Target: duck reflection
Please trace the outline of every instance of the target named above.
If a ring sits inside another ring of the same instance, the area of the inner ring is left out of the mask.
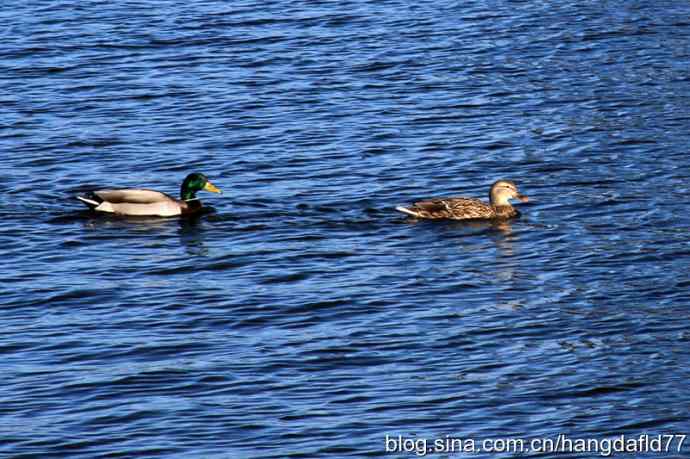
[[[514,250],[514,244],[518,238],[513,231],[511,221],[507,220],[481,220],[453,221],[449,220],[444,224],[432,223],[431,225],[444,231],[451,229],[454,233],[457,231],[464,233],[463,236],[469,236],[486,234],[492,239],[496,246],[500,255],[505,258],[513,257],[515,253]],[[430,225],[429,221],[411,218],[406,221],[410,223]]]
[[[156,217],[138,217],[111,215],[105,215],[105,216],[88,211],[83,211],[84,218],[84,226],[91,230],[98,230],[120,228],[132,228],[144,231],[151,230],[162,229],[170,226],[174,220],[170,218]]]
[[[472,222],[468,224],[471,227],[483,230],[485,232],[490,236],[497,249],[501,259],[511,258],[515,255],[514,246],[516,239],[511,223],[508,221],[504,220],[502,221],[480,222]]]
[[[177,228],[177,234],[181,244],[189,255],[207,257],[210,251],[204,242],[204,232],[202,228],[201,221],[205,215],[213,212],[212,208],[205,208],[203,212],[194,215],[174,218],[156,217],[141,217],[95,214],[89,211],[84,211],[79,213],[85,228],[95,231],[114,231],[127,229],[131,231],[138,231],[144,233],[152,233],[154,237],[167,236]]]
[[[512,258],[514,255],[514,243],[516,239],[516,235],[513,234],[511,223],[504,221],[493,223],[492,228],[496,237],[493,238],[499,252],[504,258]]]
[[[453,240],[458,250],[466,257],[471,257],[476,260],[472,266],[479,266],[478,270],[486,281],[506,287],[516,281],[522,271],[520,257],[515,254],[519,252],[519,232],[513,231],[513,221],[503,220],[446,221],[441,224],[424,220],[410,219],[408,223],[427,225],[435,231],[440,232],[439,237]],[[489,250],[492,244],[496,251]]]
[[[205,257],[209,256],[209,251],[207,246],[204,242],[204,232],[201,227],[200,224],[201,215],[194,215],[189,217],[180,219],[178,233],[180,239],[181,245],[185,246],[186,251],[189,255]]]

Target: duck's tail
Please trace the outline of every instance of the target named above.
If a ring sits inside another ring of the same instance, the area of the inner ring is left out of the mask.
[[[400,212],[416,217],[419,217],[419,214],[416,212],[408,208],[400,206],[397,206],[395,209]]]
[[[85,203],[88,207],[93,209],[94,208],[98,207],[101,203],[95,200],[91,199],[90,200],[91,196],[88,197],[76,196],[77,199]]]

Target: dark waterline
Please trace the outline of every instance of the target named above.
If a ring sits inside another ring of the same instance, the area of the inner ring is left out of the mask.
[[[554,2],[488,1],[414,3],[394,1],[298,2],[37,2],[8,1],[0,11],[0,149],[4,171],[0,186],[0,304],[2,312],[0,454],[7,458],[102,457],[267,458],[382,457],[385,435],[417,439],[537,437],[607,438],[619,435],[690,434],[690,293],[690,215],[687,210],[690,173],[690,4],[664,1]],[[93,216],[72,196],[100,186],[145,186],[175,194],[186,173],[204,171],[225,195],[200,194],[210,211],[196,219],[128,219]],[[497,178],[513,179],[531,199],[520,219],[503,225],[413,222],[394,211],[394,206],[434,195],[484,196]],[[476,453],[477,458],[516,457],[510,453]],[[687,457],[686,447],[658,457]],[[386,457],[413,457],[412,451]]]

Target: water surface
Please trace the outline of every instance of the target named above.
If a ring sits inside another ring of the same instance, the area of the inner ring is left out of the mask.
[[[385,435],[417,438],[577,437],[602,439],[620,435],[689,433],[690,217],[687,211],[690,131],[690,6],[679,2],[615,1],[580,4],[530,1],[409,2],[391,1],[309,2],[64,2],[8,2],[0,12],[0,149],[4,165],[0,191],[0,264],[2,455],[14,458],[84,457],[295,458],[383,456]],[[175,194],[190,171],[204,171],[225,195],[201,195],[211,212],[195,220],[102,218],[88,213],[72,195],[98,186],[145,186]],[[520,219],[503,225],[414,222],[393,210],[396,205],[435,195],[484,196],[497,178],[513,179],[531,200]],[[511,453],[454,457],[514,457]],[[684,457],[685,453],[669,452],[659,457]]]

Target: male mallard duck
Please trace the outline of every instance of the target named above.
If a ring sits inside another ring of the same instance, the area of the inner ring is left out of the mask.
[[[429,219],[451,219],[456,220],[479,219],[506,219],[518,216],[519,212],[509,203],[509,199],[516,198],[523,202],[528,202],[528,197],[518,193],[516,185],[512,181],[504,180],[498,180],[490,188],[490,205],[476,199],[459,197],[435,198],[417,202],[408,207],[398,206],[396,210],[418,218]]]
[[[218,193],[222,193],[202,173],[191,173],[186,177],[181,186],[181,199],[179,200],[165,193],[146,189],[113,189],[97,190],[90,192],[85,196],[76,196],[90,208],[97,211],[132,216],[154,216],[167,217],[192,214],[200,210],[202,206],[201,202],[196,196],[196,192],[202,190]]]

